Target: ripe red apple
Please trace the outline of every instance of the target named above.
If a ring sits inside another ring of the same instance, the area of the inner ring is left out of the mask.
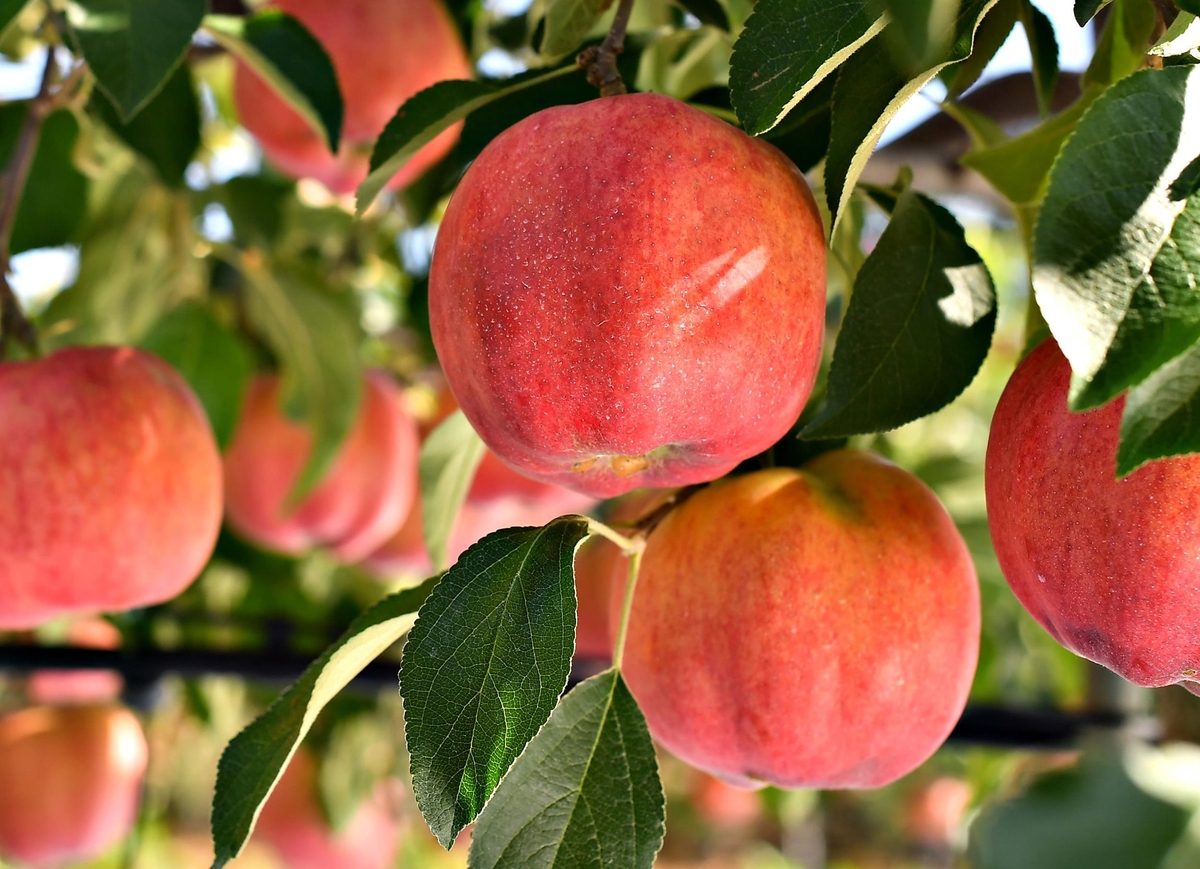
[[[324,138],[314,130],[251,69],[239,61],[234,78],[234,97],[242,124],[254,135],[273,164],[290,176],[316,178],[336,193],[350,193],[366,177],[371,147],[390,119],[408,98],[442,80],[471,78],[471,65],[457,29],[440,0],[343,0],[334,4],[325,0],[275,0],[270,4],[297,18],[325,48],[333,64],[344,102],[344,117],[338,154],[331,153]],[[422,148],[388,184],[396,190],[408,185],[454,148],[460,126],[445,131]]]
[[[1020,363],[1005,389],[993,417],[986,461],[986,498],[991,535],[1002,571],[1019,600],[1040,624],[1064,646],[1142,686],[1178,684],[1200,693],[1200,600],[1195,593],[1200,571],[1200,457],[1188,456],[1151,462],[1121,480],[1116,479],[1116,458],[1124,397],[1082,414],[1068,411],[1069,364],[1053,341],[1048,339]]]
[[[26,682],[25,693],[29,700],[36,704],[98,703],[117,700],[123,688],[123,679],[119,673],[109,670],[41,670],[31,674]],[[69,644],[79,647],[111,650],[119,648],[121,641],[120,631],[112,624],[102,619],[93,617],[75,621],[67,628],[66,639]]]
[[[449,203],[433,255],[429,292],[432,335],[448,381],[470,422],[500,459],[530,477],[606,498],[639,487],[667,487],[713,480],[777,441],[794,423],[811,391],[821,351],[825,301],[825,245],[820,215],[802,174],[775,148],[674,99],[641,93],[546,109],[521,121],[493,140],[470,167]]]
[[[964,707],[976,665],[980,632],[979,594],[972,559],[954,523],[933,494],[916,477],[876,456],[852,449],[822,454],[801,469],[771,469],[721,481],[695,494],[670,513],[648,538],[629,625],[622,672],[655,737],[678,757],[731,783],[750,787],[769,783],[788,788],[860,788],[884,785],[915,769],[944,742]]]
[[[225,455],[226,514],[231,527],[255,544],[294,555],[318,546],[328,547],[344,562],[357,562],[386,541],[400,527],[414,500],[418,446],[417,428],[400,392],[388,376],[378,371],[366,374],[359,416],[323,480],[292,509],[287,502],[311,451],[312,437],[309,428],[286,417],[279,405],[280,378],[271,374],[257,377],[249,387],[236,431]]]
[[[26,708],[0,717],[0,858],[33,867],[55,866],[95,858],[125,837],[134,825],[149,754],[146,740],[137,718],[124,708],[105,706],[38,707]]]
[[[256,835],[273,847],[290,869],[384,869],[393,865],[396,851],[397,826],[382,787],[364,802],[341,830],[332,830],[320,807],[317,791],[317,763],[311,754],[302,749],[294,756],[258,818]]]
[[[220,522],[222,486],[218,448],[204,412],[183,378],[158,358],[129,347],[74,347],[35,361],[0,363],[0,628],[23,629],[69,613],[125,610],[167,600],[182,591],[202,569],[213,549]]]

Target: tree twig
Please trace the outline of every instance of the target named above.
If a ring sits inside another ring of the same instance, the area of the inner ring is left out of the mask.
[[[588,82],[599,89],[602,97],[626,94],[627,90],[616,64],[617,56],[623,51],[626,33],[634,0],[620,0],[610,31],[600,46],[593,46],[580,53],[577,59],[578,65],[586,69]]]
[[[37,335],[32,325],[23,312],[8,279],[11,249],[11,237],[19,204],[22,199],[45,119],[54,107],[55,101],[50,91],[55,71],[55,47],[48,44],[46,59],[37,95],[30,102],[20,131],[8,163],[0,177],[0,190],[4,196],[0,203],[0,358],[3,354],[7,338],[11,335],[33,352],[37,353]]]

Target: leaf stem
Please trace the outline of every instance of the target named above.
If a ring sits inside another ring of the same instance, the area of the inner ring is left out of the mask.
[[[621,668],[633,600],[639,575],[644,546],[640,546],[629,554],[629,563],[628,574],[619,627],[613,650],[612,663],[613,668],[617,670]]]
[[[0,358],[3,358],[8,336],[12,336],[34,354],[38,355],[38,337],[33,325],[25,316],[8,280],[11,252],[11,237],[19,204],[22,199],[45,119],[52,109],[54,101],[50,92],[55,70],[55,46],[48,43],[46,58],[37,95],[30,102],[18,137],[7,165],[0,176],[0,189],[4,198],[0,201]]]
[[[578,65],[586,69],[588,82],[598,88],[602,97],[627,94],[627,90],[616,64],[617,56],[623,52],[626,33],[634,0],[620,0],[610,31],[600,46],[593,46],[580,53],[577,58]]]
[[[641,541],[620,534],[607,525],[596,520],[588,518],[588,533],[603,537],[618,546],[627,556],[640,549],[642,545]]]

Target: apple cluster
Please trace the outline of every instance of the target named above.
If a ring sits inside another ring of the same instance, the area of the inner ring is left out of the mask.
[[[944,742],[964,708],[976,668],[981,604],[973,561],[951,518],[930,490],[910,473],[864,450],[830,450],[801,467],[730,473],[789,434],[814,389],[822,358],[826,304],[826,230],[804,175],[776,148],[671,97],[638,93],[538,111],[498,135],[468,168],[447,206],[432,260],[429,288],[431,330],[445,383],[435,414],[418,420],[402,388],[383,370],[365,374],[359,415],[323,479],[296,498],[314,437],[284,413],[281,377],[263,372],[249,385],[236,432],[222,457],[200,404],[180,374],[148,353],[128,347],[79,347],[0,366],[0,630],[29,628],[60,616],[126,610],[171,599],[192,582],[210,558],[221,523],[264,549],[298,555],[317,547],[383,575],[427,572],[417,471],[420,442],[458,407],[489,447],[450,538],[451,558],[496,528],[545,522],[634,491],[608,514],[643,534],[635,565],[612,543],[592,537],[577,554],[578,654],[615,658],[657,741],[699,769],[740,787],[851,788],[882,786],[914,770]],[[1200,457],[1155,461],[1119,481],[1113,474],[1123,399],[1084,414],[1067,411],[1070,367],[1051,339],[1030,353],[1014,374],[996,411],[985,464],[989,521],[1000,565],[1020,601],[1061,644],[1141,685],[1181,684],[1200,693],[1200,599],[1193,593],[1200,552]],[[43,704],[0,718],[0,853],[37,866],[92,853],[130,825],[146,757],[144,736],[130,713],[111,704],[120,685],[32,679],[29,695]],[[470,63],[451,19],[436,0],[392,4],[279,0],[325,44],[346,97],[342,144],[336,155],[249,67],[238,67],[234,92],[244,122],[277,168],[347,193],[367,175],[367,150],[401,102],[438,80],[470,77]],[[296,844],[290,824],[316,831],[312,757],[300,754],[261,816],[261,830],[294,865],[338,865],[348,859],[325,831]],[[33,841],[29,791],[16,803],[4,784],[33,776],[81,801],[60,836]],[[427,144],[391,182],[402,188],[445,155],[457,139],[453,128]],[[391,827],[386,811],[373,803],[354,821],[380,837]],[[404,50],[362,51],[363,34]]]

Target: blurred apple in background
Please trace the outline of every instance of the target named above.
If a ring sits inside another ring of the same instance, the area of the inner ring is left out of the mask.
[[[364,801],[342,829],[332,830],[321,808],[317,790],[318,763],[311,753],[301,748],[293,757],[271,796],[263,807],[254,834],[275,849],[290,869],[385,869],[393,864],[397,846],[397,824],[386,793],[386,781]]]
[[[119,842],[130,832],[136,819],[148,757],[147,743],[138,719],[129,710],[116,706],[93,705],[57,707],[37,706],[0,716],[0,858],[33,867],[49,867],[95,858]]]
[[[387,123],[408,98],[442,80],[472,78],[471,65],[458,30],[439,0],[275,0],[271,5],[297,18],[319,40],[332,61],[345,106],[338,153],[330,153],[326,140],[244,63],[238,62],[234,83],[234,96],[241,122],[259,141],[268,159],[288,176],[316,178],[337,194],[351,193],[366,176],[371,148]],[[404,188],[447,154],[458,140],[459,124],[434,138],[412,157],[389,183],[395,189]]]
[[[239,423],[224,458],[227,521],[236,532],[255,544],[289,554],[300,554],[315,547],[326,547],[344,562],[356,562],[378,547],[400,528],[414,501],[416,488],[418,439],[417,428],[402,394],[387,374],[375,371],[366,374],[359,416],[322,480],[292,509],[287,503],[312,448],[312,434],[306,426],[288,419],[280,406],[280,379],[274,375],[260,375],[249,385]]]
[[[222,489],[220,459],[212,428],[196,396],[180,374],[157,357],[132,347],[71,347],[32,361],[0,363],[0,628],[26,629],[67,614],[123,611],[169,600],[191,584],[213,551],[220,524]]]

